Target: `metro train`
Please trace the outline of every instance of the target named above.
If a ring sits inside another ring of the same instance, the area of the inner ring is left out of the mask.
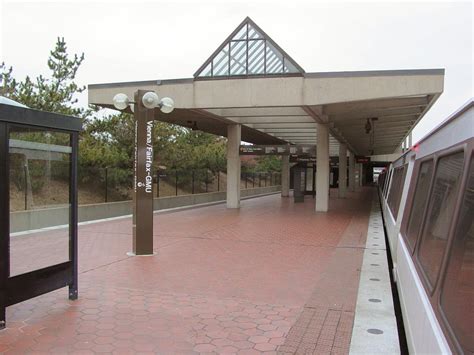
[[[474,354],[474,119],[474,99],[471,100],[395,161],[379,176],[378,185],[387,238],[393,265],[393,279],[396,284],[409,353],[417,354]]]

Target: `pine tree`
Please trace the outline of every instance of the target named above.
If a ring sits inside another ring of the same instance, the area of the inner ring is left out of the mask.
[[[33,80],[28,76],[22,81],[18,81],[12,76],[13,68],[6,66],[4,62],[0,66],[0,94],[11,99],[24,104],[28,107],[46,111],[60,113],[85,118],[91,113],[91,109],[86,109],[75,106],[77,102],[76,94],[82,93],[86,88],[85,86],[78,86],[75,82],[77,72],[84,59],[84,52],[80,55],[74,54],[71,60],[67,50],[65,39],[58,37],[54,48],[50,53],[47,63],[48,67],[51,72],[51,76],[47,78],[41,75]]]

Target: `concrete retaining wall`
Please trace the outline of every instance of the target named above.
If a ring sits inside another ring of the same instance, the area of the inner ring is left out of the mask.
[[[67,224],[69,211],[69,207],[55,207],[55,208],[21,211],[11,213],[10,224],[10,231],[13,233],[50,227]],[[123,216],[132,214],[132,201],[115,202],[84,205],[79,206],[78,216],[80,222]],[[154,211],[160,210],[202,204],[215,203],[225,201],[226,197],[226,192],[213,192],[199,194],[154,198]],[[241,191],[241,198],[248,198],[280,191],[281,186],[272,186],[247,189]]]

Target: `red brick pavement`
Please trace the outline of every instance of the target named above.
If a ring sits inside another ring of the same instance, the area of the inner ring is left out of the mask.
[[[184,354],[229,353],[248,354],[286,352],[348,352],[357,292],[358,276],[370,207],[371,189],[366,189],[343,200],[332,197],[330,201],[330,213],[314,213],[314,200],[308,196],[304,204],[293,204],[291,199],[282,199],[277,195],[243,201],[241,210],[228,210],[222,205],[155,215],[155,247],[157,254],[152,257],[127,257],[131,242],[131,220],[127,219],[81,226],[79,232],[80,283],[79,300],[69,302],[65,288],[7,308],[7,329],[0,332],[0,353],[76,353],[80,354],[99,353],[129,354],[136,353]],[[60,255],[56,248],[50,250],[56,232],[47,232],[47,243],[37,235],[12,238],[12,253],[23,262],[12,262],[19,272],[44,264],[45,258],[28,257],[29,253],[41,249],[45,255]]]

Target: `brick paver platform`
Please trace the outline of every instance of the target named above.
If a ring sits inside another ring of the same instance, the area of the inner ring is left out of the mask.
[[[349,348],[363,248],[365,242],[372,190],[367,188],[360,192],[350,193],[347,199],[330,198],[330,213],[314,213],[314,200],[307,195],[305,203],[295,204],[289,199],[275,195],[243,201],[241,210],[228,210],[222,205],[155,215],[155,243],[157,255],[150,257],[127,257],[131,242],[131,220],[127,219],[81,226],[79,230],[80,283],[79,301],[67,301],[67,291],[63,289],[7,308],[7,329],[0,331],[0,353],[76,353],[80,354],[99,353],[129,354],[142,353],[179,354],[234,353],[243,354],[274,353],[347,353]],[[19,268],[31,268],[39,261],[28,257],[29,250],[38,250],[40,238],[36,235],[13,237],[12,252],[23,259],[22,263],[11,262]],[[57,252],[50,247],[56,232],[49,232],[44,253]]]

